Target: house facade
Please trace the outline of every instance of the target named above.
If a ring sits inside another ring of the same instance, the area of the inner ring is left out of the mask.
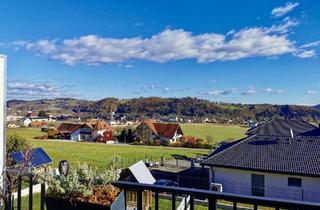
[[[95,140],[105,142],[109,142],[113,141],[113,135],[114,131],[113,127],[106,123],[106,122],[99,120],[97,121],[92,123],[92,127],[93,127],[91,135],[92,139]]]
[[[68,139],[74,141],[94,141],[108,143],[112,142],[113,144],[113,128],[109,125],[102,121],[94,121],[96,122],[84,123],[77,123],[79,124],[71,123],[62,123],[57,129],[61,135],[64,139]]]
[[[92,131],[92,128],[88,125],[84,124],[82,125],[77,129],[70,134],[70,140],[75,141],[89,141],[93,140],[91,135]]]
[[[227,192],[240,194],[245,195],[252,195],[270,197],[284,199],[288,199],[308,201],[313,201],[318,202],[320,199],[320,177],[304,176],[286,174],[274,173],[258,171],[237,169],[217,167],[214,167],[214,175],[213,183],[221,183],[223,192]],[[261,180],[260,185],[259,184],[259,179]]]
[[[57,129],[58,131],[61,135],[63,139],[75,141],[89,141],[91,140],[91,136],[92,128],[89,124],[82,124],[66,123],[62,123]]]
[[[168,141],[171,143],[177,142],[183,135],[183,134],[182,130],[179,124],[169,123],[160,123],[153,120],[145,120],[139,124],[136,129],[135,134],[136,138],[142,140],[153,140]]]
[[[247,132],[248,137],[237,141],[219,148],[210,155],[202,164],[210,168],[209,183],[210,189],[219,190],[225,192],[247,195],[262,196],[268,197],[309,201],[320,201],[320,143],[319,128],[305,122],[296,120],[273,120],[252,129]]]
[[[28,117],[24,117],[22,120],[24,127],[29,127],[29,126],[31,123],[32,122],[30,118]]]

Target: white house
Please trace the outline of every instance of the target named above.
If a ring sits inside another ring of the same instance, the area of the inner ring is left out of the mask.
[[[171,143],[177,142],[183,135],[182,129],[181,128],[179,124],[171,123],[159,123],[149,119],[150,120],[145,120],[138,125],[136,129],[135,134],[136,138],[141,139],[158,140],[163,141],[167,140]]]
[[[112,127],[105,122],[100,120],[99,120],[94,123],[92,123],[93,128],[92,131],[92,139],[96,139],[102,137],[106,131],[111,132],[111,133],[115,131],[114,130],[113,127]]]
[[[62,123],[57,129],[63,137],[64,139],[68,139],[73,141],[92,140],[91,136],[92,128],[90,124],[82,124],[66,123]]]
[[[22,120],[24,127],[28,127],[31,123],[32,122],[30,118],[28,117],[24,117]]]
[[[202,164],[210,168],[209,184],[211,189],[219,190],[225,192],[247,195],[262,196],[278,198],[298,200],[320,202],[320,135],[319,128],[305,122],[296,120],[273,120],[248,131],[248,137],[221,147],[214,151]]]
[[[91,141],[92,139],[91,135],[92,131],[92,128],[86,124],[83,125],[74,131],[70,134],[70,140],[75,141]]]

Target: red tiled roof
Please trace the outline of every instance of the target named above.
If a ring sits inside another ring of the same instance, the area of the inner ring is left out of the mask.
[[[84,126],[85,125],[87,124],[79,124],[67,123],[63,123],[56,129],[61,133],[70,133],[70,134],[77,130],[78,129]]]
[[[158,123],[154,120],[148,119],[149,120],[144,120],[143,123],[147,125],[156,135],[161,136],[168,138],[173,138],[176,132],[183,135],[182,129],[181,128],[179,124],[167,123]]]
[[[113,127],[106,123],[106,122],[100,120],[95,123],[91,125],[93,125],[93,129],[96,130],[104,130],[113,132],[114,131]]]
[[[154,126],[156,131],[159,136],[163,136],[167,138],[173,138],[176,132],[183,135],[182,129],[181,129],[179,124],[165,123],[153,123],[153,127]]]

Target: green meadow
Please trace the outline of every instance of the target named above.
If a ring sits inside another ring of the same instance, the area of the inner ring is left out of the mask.
[[[124,145],[120,144],[116,145],[111,145],[91,143],[85,143],[65,141],[47,140],[34,140],[35,137],[44,135],[45,133],[40,131],[38,128],[20,128],[16,129],[8,129],[6,133],[11,134],[16,133],[30,141],[33,147],[41,147],[45,149],[52,158],[55,165],[61,160],[68,160],[71,164],[75,164],[79,162],[86,162],[91,165],[101,169],[107,166],[108,160],[115,155],[120,156],[122,160],[122,166],[127,166],[139,160],[144,159],[159,161],[160,157],[163,156],[167,159],[171,159],[173,154],[185,155],[191,157],[199,153],[204,154],[208,154],[210,150],[179,148],[161,147]],[[183,130],[185,135],[189,135],[204,139],[205,141],[210,135],[215,144],[224,140],[235,140],[243,137],[245,132],[247,129],[239,126],[229,125],[201,124],[181,124]]]
[[[237,125],[233,125],[201,124],[181,124],[182,129],[185,135],[195,136],[204,140],[206,140],[209,138],[207,137],[212,138],[214,143],[216,144],[222,141],[226,141],[235,140],[245,137],[245,133],[248,129],[249,128],[239,126]]]

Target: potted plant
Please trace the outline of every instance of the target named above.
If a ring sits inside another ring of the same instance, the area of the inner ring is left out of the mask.
[[[52,173],[48,174],[38,174],[39,180],[46,183],[47,188],[45,198],[47,210],[67,209],[70,210],[89,210],[87,209],[106,210],[125,209],[124,205],[124,196],[119,189],[112,185],[111,182],[116,180],[117,174],[116,175],[115,161],[111,160],[111,168],[103,172],[100,172],[95,169],[93,169],[86,164],[79,164],[78,167],[71,169],[67,175],[54,176]]]

